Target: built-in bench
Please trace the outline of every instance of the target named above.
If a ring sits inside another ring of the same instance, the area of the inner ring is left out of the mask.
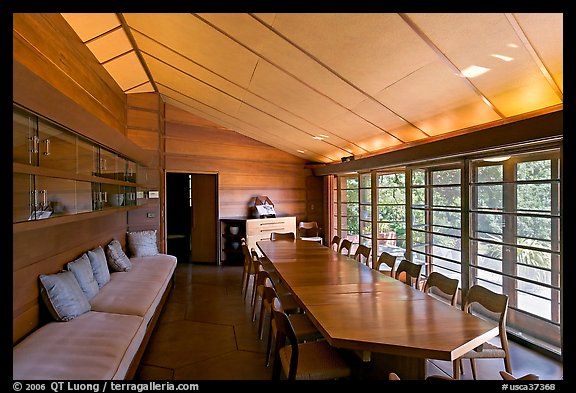
[[[13,380],[24,380],[119,379],[133,379],[142,355],[173,283],[173,276],[177,262],[176,257],[165,254],[130,258],[131,267],[130,271],[110,272],[110,279],[89,302],[90,310],[66,322],[53,321],[43,325],[13,347]]]

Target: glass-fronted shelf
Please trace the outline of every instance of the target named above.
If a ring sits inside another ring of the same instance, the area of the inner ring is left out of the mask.
[[[116,208],[140,205],[147,194],[143,186],[147,176],[147,168],[75,133],[14,105],[13,116],[13,223],[38,220]]]

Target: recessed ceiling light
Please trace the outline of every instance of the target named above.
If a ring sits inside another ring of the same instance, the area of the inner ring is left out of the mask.
[[[473,65],[470,66],[465,68],[466,69],[461,70],[461,74],[465,77],[469,78],[473,78],[483,74],[491,70],[489,68]]]
[[[506,62],[510,62],[511,61],[515,59],[512,57],[496,54],[491,54],[491,56],[497,58]]]
[[[303,154],[306,152],[303,150],[298,150],[296,151]]]
[[[319,137],[324,138],[329,138],[329,136],[328,135],[320,134],[319,133]]]
[[[311,138],[318,140],[323,140],[324,138],[320,136],[314,136]]]

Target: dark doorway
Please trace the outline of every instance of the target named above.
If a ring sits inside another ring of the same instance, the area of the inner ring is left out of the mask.
[[[167,239],[167,252],[177,257],[179,262],[206,263],[217,263],[217,223],[218,219],[217,204],[217,175],[185,173],[166,173],[166,217]]]

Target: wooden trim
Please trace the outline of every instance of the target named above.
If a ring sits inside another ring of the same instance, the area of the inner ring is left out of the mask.
[[[390,167],[396,165],[410,164],[428,160],[434,160],[447,157],[460,157],[487,150],[514,146],[522,143],[544,141],[556,138],[563,138],[563,108],[554,112],[543,114],[535,117],[519,119],[515,121],[503,124],[499,123],[490,127],[451,137],[442,137],[435,140],[422,143],[368,157],[347,162],[313,167],[314,174],[318,176]]]
[[[45,168],[34,166],[18,163],[13,163],[13,173],[21,173],[33,175],[68,179],[69,180],[83,181],[95,183],[99,183],[117,185],[132,187],[146,188],[147,185],[97,176],[78,174],[72,174],[69,172],[51,168]]]
[[[124,211],[128,211],[140,208],[143,206],[136,205],[138,206],[130,206],[110,208],[103,210],[74,214],[41,220],[37,220],[17,223],[13,223],[13,233],[18,233],[33,230],[44,228],[47,228],[58,225],[92,219],[109,215]]]

